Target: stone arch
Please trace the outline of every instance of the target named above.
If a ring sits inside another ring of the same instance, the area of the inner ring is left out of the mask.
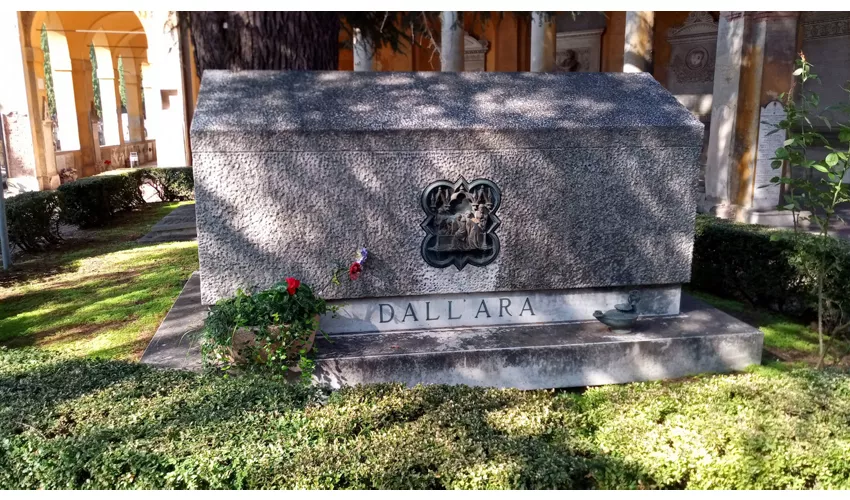
[[[44,55],[41,51],[41,33],[42,27],[46,27],[51,66],[51,75],[45,75],[40,71],[42,80],[39,84],[39,97],[46,103],[47,96],[46,85],[47,78],[51,77],[55,99],[56,113],[54,120],[55,139],[54,143],[57,151],[71,151],[80,149],[80,143],[73,78],[73,69],[70,51],[63,24],[58,13],[41,11],[34,16],[31,28],[31,42],[35,52],[36,47],[43,59]]]

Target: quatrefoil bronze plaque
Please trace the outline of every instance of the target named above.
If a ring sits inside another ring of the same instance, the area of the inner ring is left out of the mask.
[[[433,267],[442,268],[453,265],[459,270],[464,268],[467,263],[476,266],[485,266],[493,261],[498,256],[500,248],[499,237],[494,233],[501,223],[496,213],[501,203],[501,191],[494,182],[486,179],[478,179],[468,182],[462,177],[455,182],[444,180],[434,182],[427,186],[421,196],[421,205],[427,216],[421,226],[426,234],[422,242],[421,253],[425,261]]]

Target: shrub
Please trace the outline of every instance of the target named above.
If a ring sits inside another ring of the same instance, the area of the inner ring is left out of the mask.
[[[130,174],[109,175],[90,177],[61,185],[58,189],[62,199],[62,218],[69,223],[83,228],[100,226],[108,222],[116,213],[136,208],[144,204],[139,187],[141,180],[138,171]]]
[[[192,167],[179,167],[175,168],[144,168],[138,170],[142,183],[149,185],[156,191],[161,201],[180,201],[194,199],[194,184],[193,171]]]
[[[819,242],[817,235],[773,230],[765,227],[731,222],[701,214],[697,219],[691,285],[696,289],[717,295],[745,301],[756,307],[764,307],[806,320],[816,317],[818,308],[817,275],[821,263],[826,262],[828,271],[824,280],[825,314],[825,332],[833,336],[845,336],[850,327],[850,241],[829,237]]]
[[[214,377],[124,362],[60,357],[30,349],[0,349],[0,489],[16,489],[309,488],[504,488],[586,488],[845,489],[850,487],[850,374],[833,371],[780,371],[761,368],[751,373],[591,388],[583,392],[506,390],[436,385],[407,388],[394,384],[351,387],[338,391],[280,383],[263,376]]]
[[[11,243],[26,251],[35,251],[42,250],[61,241],[59,230],[60,208],[60,197],[56,191],[39,191],[22,193],[6,201],[6,210],[9,238]]]

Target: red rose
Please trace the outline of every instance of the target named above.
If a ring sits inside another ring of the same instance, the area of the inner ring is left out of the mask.
[[[349,275],[351,280],[355,280],[359,278],[361,271],[362,273],[362,267],[360,263],[356,262],[355,262],[351,264],[349,271]]]
[[[294,295],[300,286],[300,280],[290,277],[286,278],[287,286],[287,291],[290,295]]]

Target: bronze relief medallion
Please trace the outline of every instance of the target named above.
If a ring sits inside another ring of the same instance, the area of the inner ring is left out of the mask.
[[[445,180],[436,181],[427,186],[421,196],[421,205],[427,216],[421,227],[427,232],[422,242],[421,253],[425,261],[433,267],[442,268],[453,265],[460,271],[467,263],[476,266],[484,266],[490,263],[498,256],[500,245],[498,237],[495,233],[501,222],[496,214],[501,202],[500,188],[493,182],[486,179],[478,179],[468,182],[462,176],[458,181],[452,182]]]

